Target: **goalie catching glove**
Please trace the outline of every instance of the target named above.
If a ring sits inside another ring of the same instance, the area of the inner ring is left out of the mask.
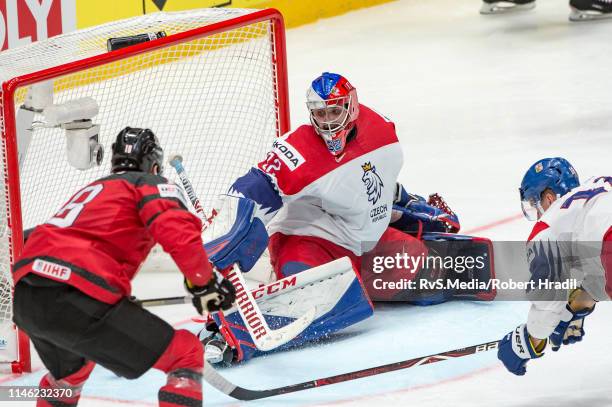
[[[203,316],[205,312],[211,313],[222,310],[226,310],[230,309],[236,298],[236,291],[231,282],[222,277],[220,273],[213,271],[213,276],[206,286],[194,286],[189,280],[185,279],[184,284],[186,289],[193,297],[192,302],[198,313]]]
[[[448,206],[442,197],[437,193],[430,195],[428,201],[419,195],[408,193],[400,183],[397,182],[391,222],[390,226],[410,234],[416,234],[418,238],[422,233],[433,232],[456,233],[460,230],[460,225],[458,217]]]

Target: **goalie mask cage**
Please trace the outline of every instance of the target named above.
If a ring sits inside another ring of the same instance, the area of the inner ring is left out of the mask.
[[[111,145],[119,131],[126,126],[150,128],[159,138],[167,157],[172,153],[179,153],[184,157],[190,176],[205,209],[239,176],[264,157],[274,138],[289,130],[285,42],[282,17],[277,10],[249,10],[216,8],[173,13],[156,13],[111,23],[62,35],[21,48],[0,53],[0,130],[2,134],[0,176],[0,362],[9,365],[13,372],[30,371],[29,340],[12,324],[12,287],[11,266],[22,251],[24,230],[45,222],[82,186],[110,172]],[[100,111],[91,121],[100,125],[99,140],[106,153],[101,165],[87,170],[77,170],[68,163],[65,130],[45,124],[45,115],[23,105],[30,88],[39,86],[53,91],[53,104],[62,104],[85,97],[94,98]],[[167,37],[110,52],[106,48],[107,39],[163,31]],[[166,164],[163,175],[176,178],[171,167]]]

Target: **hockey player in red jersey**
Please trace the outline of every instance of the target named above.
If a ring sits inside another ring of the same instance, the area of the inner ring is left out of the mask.
[[[153,367],[168,374],[167,383],[158,392],[160,406],[202,406],[202,388],[201,381],[204,357],[202,346],[197,337],[185,330],[175,330],[167,323],[130,300],[130,283],[155,243],[159,243],[172,257],[185,277],[185,286],[193,296],[193,302],[199,313],[228,309],[234,301],[235,293],[233,286],[213,270],[201,243],[201,221],[187,210],[181,190],[162,176],[163,152],[156,137],[149,129],[126,128],[119,133],[112,147],[112,174],[91,183],[80,190],[53,216],[29,235],[22,253],[13,266],[15,323],[28,334],[42,361],[49,371],[40,381],[40,389],[70,389],[57,399],[38,399],[38,406],[77,406],[82,387],[96,363],[123,377],[134,380]]]

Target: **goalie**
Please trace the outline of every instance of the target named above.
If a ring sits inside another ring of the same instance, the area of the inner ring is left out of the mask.
[[[409,194],[397,180],[403,162],[402,151],[393,124],[390,120],[358,102],[356,90],[343,75],[324,73],[313,81],[307,92],[307,102],[311,125],[304,125],[276,140],[264,160],[234,182],[220,208],[218,217],[203,239],[211,260],[218,269],[225,269],[236,262],[244,273],[251,269],[267,245],[273,270],[278,280],[291,276],[302,277],[318,267],[344,257],[350,259],[350,271],[337,278],[321,278],[314,289],[312,284],[280,294],[269,300],[263,298],[257,302],[270,326],[280,326],[299,317],[300,304],[316,305],[315,320],[298,336],[281,347],[296,346],[308,340],[317,339],[372,316],[373,306],[368,293],[371,286],[359,276],[363,255],[378,245],[390,242],[401,242],[402,248],[416,255],[428,252],[420,237],[429,232],[457,233],[460,227],[458,218],[436,193],[428,202],[418,196]],[[243,361],[263,352],[255,344],[240,313],[235,310],[227,313],[217,313],[206,325],[211,334],[205,340],[207,360],[213,363]],[[432,292],[419,297],[418,304],[440,303],[453,297],[453,292]]]

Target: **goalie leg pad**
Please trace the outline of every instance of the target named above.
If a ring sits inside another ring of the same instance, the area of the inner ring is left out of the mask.
[[[421,242],[408,234],[390,227],[383,235],[375,249],[363,256],[362,274],[368,294],[375,301],[400,301],[422,306],[433,305],[455,299],[490,301],[495,298],[497,292],[486,284],[494,278],[493,253],[492,244],[489,239],[445,233],[423,233]],[[400,263],[396,262],[399,255]]]
[[[283,292],[277,295],[258,298],[257,303],[261,310],[267,323],[271,329],[278,329],[292,322],[304,313],[306,309],[316,306],[316,312],[315,319],[302,333],[292,340],[273,350],[278,351],[302,345],[307,342],[322,339],[338,331],[365,319],[373,314],[373,308],[361,283],[353,267],[340,273],[322,278],[317,281],[304,284],[300,282],[301,278],[306,278],[305,274],[312,273],[316,268],[300,273],[288,278],[295,281],[295,287],[291,289],[285,288]],[[237,310],[233,310],[224,314],[219,312],[214,318],[219,325],[221,333],[230,346],[235,349],[235,362],[247,360],[265,353],[257,349],[246,327],[245,322]]]
[[[493,286],[484,289],[483,285],[495,278],[494,258],[493,245],[490,239],[464,235],[441,233],[425,233],[422,238],[430,250],[439,250],[439,254],[447,257],[451,257],[457,260],[466,259],[474,259],[473,265],[464,261],[454,262],[455,268],[450,270],[448,277],[467,284],[467,287],[452,289],[450,298],[455,299],[486,301],[491,301],[495,299],[497,293]]]

